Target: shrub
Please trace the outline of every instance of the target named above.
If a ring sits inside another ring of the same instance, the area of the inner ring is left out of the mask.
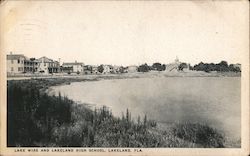
[[[150,67],[145,63],[145,64],[140,65],[137,70],[139,71],[137,72],[146,72],[150,71]]]
[[[194,143],[202,145],[204,147],[214,147],[219,148],[224,147],[225,139],[223,135],[216,130],[208,126],[208,125],[196,123],[184,123],[180,124],[176,124],[174,128],[173,129],[174,135],[184,140]]]
[[[44,146],[48,147],[53,146],[68,147],[66,146],[77,147],[224,147],[225,140],[223,135],[216,130],[204,124],[184,123],[175,125],[171,130],[165,131],[159,130],[155,121],[149,119],[146,115],[142,118],[139,116],[135,122],[131,117],[131,112],[127,109],[125,114],[121,117],[114,117],[109,109],[104,106],[93,111],[82,104],[77,104],[66,97],[62,97],[60,93],[58,96],[50,96],[44,92],[40,91],[45,86],[52,83],[49,79],[43,80],[44,79],[35,80],[29,80],[18,82],[12,81],[8,81],[7,103],[7,143],[8,147],[13,146]],[[56,84],[65,82],[65,80],[56,80]]]

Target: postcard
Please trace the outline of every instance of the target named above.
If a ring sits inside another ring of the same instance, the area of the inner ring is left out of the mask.
[[[0,43],[0,63],[1,134],[1,142],[0,155],[7,155],[179,155],[213,155],[248,156],[249,152],[249,2],[245,0],[225,1],[214,0],[196,1],[60,1],[15,1],[5,0],[0,3],[1,38]]]

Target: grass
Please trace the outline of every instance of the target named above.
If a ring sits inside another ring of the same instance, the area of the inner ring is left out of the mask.
[[[147,116],[137,118],[137,120],[131,119],[131,113],[128,109],[121,118],[113,116],[111,111],[105,107],[98,109],[92,110],[69,99],[60,95],[56,96],[50,96],[45,91],[49,86],[54,85],[71,82],[70,79],[66,82],[62,79],[57,81],[48,79],[36,79],[34,80],[8,81],[8,111],[7,141],[8,147],[15,147],[19,146],[24,147],[203,147],[207,148],[214,147],[220,148],[224,146],[225,141],[224,137],[221,133],[205,124],[195,123],[185,123],[173,124],[170,129],[164,131],[158,127],[158,123],[147,118]]]

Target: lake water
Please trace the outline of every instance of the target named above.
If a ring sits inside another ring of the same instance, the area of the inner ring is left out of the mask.
[[[103,105],[108,106],[112,111],[115,116],[121,116],[121,113],[126,111],[127,107],[131,111],[132,117],[147,114],[148,118],[153,119],[161,123],[186,122],[184,121],[206,123],[213,127],[223,131],[232,138],[240,138],[241,114],[241,100],[240,96],[241,84],[240,77],[159,77],[157,78],[144,78],[130,79],[106,80],[87,82],[76,82],[69,85],[58,86],[52,87],[53,92],[57,94],[60,91],[62,95],[65,95],[76,101],[93,104],[93,107],[99,107]]]

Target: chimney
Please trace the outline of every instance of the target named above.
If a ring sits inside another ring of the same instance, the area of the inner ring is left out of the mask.
[[[12,55],[12,52],[10,52],[10,55]]]
[[[76,63],[77,63],[76,59],[75,62]]]

